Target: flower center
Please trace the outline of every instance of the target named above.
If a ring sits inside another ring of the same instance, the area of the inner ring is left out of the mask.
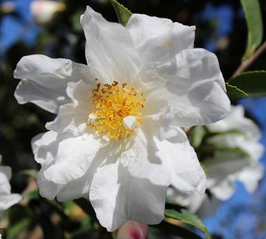
[[[92,91],[92,101],[93,109],[89,116],[88,125],[92,127],[99,135],[103,135],[107,136],[111,139],[118,140],[130,136],[133,132],[143,121],[141,111],[144,107],[145,100],[143,92],[138,93],[135,88],[131,86],[126,83],[120,84],[114,80],[112,84],[105,84],[97,83],[96,87]]]

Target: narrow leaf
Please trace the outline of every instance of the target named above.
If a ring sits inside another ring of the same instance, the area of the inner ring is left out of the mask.
[[[260,6],[258,0],[241,0],[241,2],[246,18],[248,30],[248,39],[246,51],[244,55],[243,60],[245,60],[249,58],[253,54],[257,47],[261,44],[263,36],[263,26],[261,12]]]
[[[120,23],[124,26],[126,26],[127,23],[129,19],[132,14],[133,13],[121,4],[115,0],[109,0],[113,7],[116,13],[119,23]]]
[[[229,79],[229,84],[234,86],[240,89],[251,97],[255,97],[266,96],[266,71],[253,71],[249,72],[246,72],[241,74],[230,80]],[[241,95],[235,95],[237,97],[242,98],[244,97],[238,97]]]
[[[29,199],[37,199],[41,196],[39,196],[39,191],[40,190],[36,189],[32,191],[31,191],[24,196],[27,197]]]
[[[203,139],[207,132],[204,126],[198,126],[194,128],[191,133],[189,138],[192,146],[195,148],[198,148],[200,145]]]
[[[200,152],[203,158],[204,157],[213,156],[213,155],[218,153],[219,154],[228,154],[235,155],[236,158],[250,158],[250,157],[249,153],[245,151],[238,147],[232,147],[213,145],[215,144],[210,144],[203,147],[202,147]]]
[[[22,219],[13,225],[11,226],[9,226],[7,233],[9,238],[11,238],[15,237],[29,226],[30,222],[30,219],[28,218],[24,218]]]
[[[155,226],[149,226],[149,238],[173,238],[192,239],[202,239],[202,237],[201,237],[194,232],[188,229],[181,226],[175,225],[174,225],[171,223],[165,221]],[[153,236],[153,234],[155,235],[157,236]]]
[[[211,237],[205,226],[199,217],[185,209],[181,209],[180,211],[172,210],[165,210],[165,215],[166,217],[175,219],[179,220],[183,223],[193,226],[200,230],[205,234],[206,238],[210,239]]]
[[[38,171],[34,169],[26,169],[28,170],[24,170],[20,171],[20,174],[23,175],[31,177],[36,178],[36,177],[38,173]]]
[[[249,96],[246,92],[241,89],[240,89],[236,86],[231,84],[230,82],[230,84],[226,82],[226,84],[227,94],[232,101],[241,99],[242,98],[248,97]]]

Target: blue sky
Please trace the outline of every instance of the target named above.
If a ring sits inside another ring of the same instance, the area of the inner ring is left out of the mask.
[[[30,13],[30,9],[29,6],[32,1],[33,0],[19,0],[15,1],[4,1],[1,3],[9,2],[13,2],[15,5],[15,10],[19,12],[23,18],[20,20],[12,16],[5,16],[2,20],[0,31],[1,35],[0,42],[0,54],[1,54],[6,51],[9,47],[20,39],[21,39],[28,44],[34,44],[35,42],[36,36],[38,32],[38,27],[34,24]]]

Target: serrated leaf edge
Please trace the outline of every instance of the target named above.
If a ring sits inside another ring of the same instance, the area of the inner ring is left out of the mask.
[[[254,71],[247,71],[237,75],[233,77],[228,81],[230,82],[232,80],[244,75],[255,74],[263,73],[266,74],[266,71],[264,70],[256,70]],[[226,83],[228,83],[227,81]]]
[[[117,9],[115,5],[115,4],[122,8],[123,9],[131,15],[133,14],[129,9],[120,3],[116,0],[109,0],[109,1],[112,5],[116,13],[118,19],[120,23],[121,24],[125,26],[126,26],[127,23],[123,24],[125,23],[121,22],[121,18],[117,11]]]
[[[248,93],[247,93],[244,91],[240,89],[236,86],[232,85],[227,82],[226,83],[225,82],[226,86],[230,87],[243,94],[247,97],[249,96]]]

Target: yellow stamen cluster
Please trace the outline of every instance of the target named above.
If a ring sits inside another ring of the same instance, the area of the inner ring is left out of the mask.
[[[127,116],[131,116],[135,117],[136,121],[136,127],[141,124],[142,124],[143,120],[141,113],[142,108],[144,108],[144,104],[145,100],[143,92],[138,93],[135,88],[131,86],[126,83],[120,84],[114,80],[112,84],[105,84],[103,85],[96,80],[97,85],[92,92],[92,97],[93,109],[89,116],[88,125],[92,127],[99,135],[107,135],[110,139],[119,140],[130,135],[135,129],[125,127],[126,125],[122,122]]]

